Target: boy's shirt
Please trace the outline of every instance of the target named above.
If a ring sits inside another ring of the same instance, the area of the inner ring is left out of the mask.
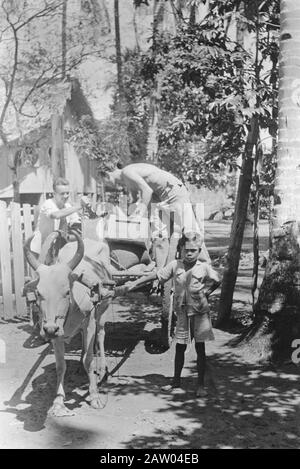
[[[59,210],[53,198],[48,199],[41,205],[38,217],[37,224],[34,235],[31,245],[31,249],[35,252],[40,253],[42,244],[49,234],[59,229],[67,229],[67,224],[77,223],[80,222],[80,217],[76,212],[60,219],[51,218],[51,214]],[[73,206],[68,202],[66,202],[63,208],[70,208]]]
[[[186,271],[182,260],[175,260],[157,271],[157,276],[160,282],[164,283],[174,277],[174,304],[176,312],[180,312],[184,308],[189,316],[192,315],[201,313],[202,314],[210,312],[208,302],[203,290],[208,280],[213,280],[218,282],[219,278],[217,273],[209,263],[197,260],[193,267]]]

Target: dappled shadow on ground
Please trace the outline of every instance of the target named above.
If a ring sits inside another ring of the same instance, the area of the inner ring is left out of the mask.
[[[32,326],[28,323],[18,326],[18,329],[27,332],[29,335],[24,342],[23,345],[24,348],[37,348],[42,346],[46,344],[48,342],[43,338],[41,337],[38,328]]]
[[[163,405],[152,414],[148,418],[154,420],[156,428],[152,432],[147,431],[126,441],[126,447],[131,448],[227,448],[300,448],[300,406],[299,373],[295,368],[280,372],[265,368],[265,369],[238,362],[237,357],[228,352],[224,354],[215,354],[209,358],[208,388],[210,397],[201,399],[194,399],[193,382],[190,378],[183,379],[183,387],[186,392],[183,396],[164,395],[159,388],[167,382],[162,375],[153,374],[130,377],[134,382],[112,388],[111,392],[127,394],[132,393],[137,396],[144,393],[162,397]],[[177,422],[170,426],[169,421]],[[172,412],[173,418],[168,418]],[[179,418],[174,420],[174,414]],[[143,417],[147,421],[147,414]]]
[[[3,412],[9,412],[14,413],[19,421],[24,422],[24,429],[31,432],[35,432],[40,430],[45,427],[45,421],[47,417],[47,413],[52,405],[55,396],[56,388],[56,374],[55,363],[43,367],[43,373],[36,377],[32,382],[32,391],[22,399],[16,400],[16,392],[10,401],[4,403],[8,406]],[[77,408],[83,399],[82,394],[87,394],[87,377],[79,361],[67,360],[67,368],[65,380],[65,388],[67,403],[67,408],[72,409]],[[20,409],[20,404],[27,407]],[[82,391],[79,395],[77,391],[78,389]]]
[[[139,295],[136,300],[132,297],[118,298],[118,307],[117,322],[114,312],[114,305],[113,305],[111,314],[106,324],[105,349],[107,355],[117,356],[121,354],[125,351],[133,350],[136,345],[140,340],[144,341],[146,350],[150,353],[158,354],[166,352],[166,347],[162,345],[161,332],[161,305],[157,305],[155,299],[148,298],[143,295]]]
[[[223,331],[235,334],[241,334],[249,329],[253,322],[253,313],[248,301],[244,301],[240,300],[234,302],[234,309],[232,309],[231,316],[229,320],[223,325],[217,328]],[[211,318],[213,327],[216,327],[218,316],[218,308],[219,298],[215,297],[210,301],[211,311]]]
[[[1,324],[12,324],[29,323],[29,317],[25,316],[19,316],[15,315],[14,317],[9,319],[5,318],[1,318]]]
[[[160,324],[160,318],[161,306],[154,303],[155,297],[147,297],[143,295],[135,295],[131,294],[126,297],[122,297],[118,298],[118,318],[123,319],[124,321],[128,320],[141,321],[145,320],[154,324]],[[112,311],[112,319],[114,319],[114,308]]]
[[[136,421],[138,432],[123,432],[122,445],[126,448],[171,448],[187,449],[212,448],[300,448],[300,406],[299,371],[295,366],[280,370],[259,367],[245,362],[238,354],[238,349],[228,349],[228,345],[209,356],[207,379],[209,398],[194,399],[196,362],[191,360],[186,367],[187,377],[183,378],[184,395],[178,396],[163,393],[161,387],[170,381],[163,374],[163,368],[158,373],[155,363],[159,365],[160,357],[150,357],[157,360],[146,367],[153,366],[153,372],[145,373],[145,364],[137,362],[138,358],[133,356],[133,363],[128,367],[135,372],[124,373],[122,366],[141,340],[146,340],[159,324],[159,310],[139,301],[132,302],[125,298],[120,304],[117,314],[109,317],[106,330],[106,355],[116,361],[116,366],[111,369],[111,375],[102,387],[102,392],[109,397],[109,412],[121,426],[124,417]],[[48,446],[85,447],[95,447],[102,437],[97,428],[88,427],[89,415],[101,415],[101,411],[92,410],[86,402],[88,386],[88,379],[80,362],[81,336],[77,335],[66,348],[67,368],[65,383],[67,408],[79,411],[80,419],[52,419],[46,416],[55,396],[56,374],[54,361],[40,369],[37,377],[33,379],[28,395],[25,390],[45,355],[54,352],[46,345],[21,386],[10,399],[4,412],[12,412],[27,432],[37,432],[46,427],[52,429]],[[123,407],[119,418],[113,414],[120,399]],[[170,364],[171,354],[166,354],[164,361],[171,374]],[[152,329],[148,328],[150,322]]]
[[[95,429],[90,428],[90,426],[81,422],[80,425],[76,424],[72,425],[72,421],[69,417],[68,423],[63,419],[52,419],[48,418],[47,423],[48,432],[47,444],[47,448],[56,448],[77,449],[86,448],[97,445],[97,441],[105,438],[105,433],[99,430],[99,428]]]
[[[126,349],[134,347],[140,340],[144,338],[144,330],[145,322],[139,322],[132,320],[131,321],[121,322],[107,322],[106,324],[105,347],[106,355],[117,356],[123,355]]]
[[[56,372],[52,344],[45,344],[42,340],[39,344],[39,336],[35,333],[30,325],[26,323],[17,327],[30,334],[22,346],[30,348],[45,345],[36,361],[28,372],[23,382],[10,399],[4,404],[8,407],[3,412],[9,412],[16,415],[17,420],[24,422],[24,430],[35,432],[44,428],[48,410],[52,405],[55,396],[56,382]],[[155,320],[154,308],[139,301],[129,303],[125,298],[117,315],[112,314],[106,324],[105,349],[106,357],[120,357],[122,360],[117,360],[111,372],[116,372],[128,358],[140,340],[146,340],[150,333],[144,329],[147,320]],[[80,408],[88,394],[88,378],[80,360],[82,345],[81,333],[78,333],[65,348],[65,352],[67,368],[65,380],[66,403],[68,408],[72,410]],[[53,355],[53,363],[43,367],[43,373],[32,380],[32,391],[26,395],[26,390],[32,378],[41,365],[46,356]]]
[[[52,405],[55,394],[56,372],[54,363],[43,367],[43,373],[33,380],[31,392],[21,401],[20,399],[18,408],[14,407],[8,407],[2,412],[15,414],[17,420],[23,423],[24,429],[28,432],[38,432],[47,427],[47,440],[44,444],[46,448],[72,447],[79,448],[88,445],[99,437],[99,431],[93,431],[88,425],[72,422],[72,418],[54,418],[48,415],[48,411]],[[65,388],[66,394],[66,405],[70,410],[74,409],[78,409],[83,402],[83,398],[87,393],[87,378],[78,361],[68,360],[67,363],[66,384]],[[31,448],[30,441],[25,448]]]

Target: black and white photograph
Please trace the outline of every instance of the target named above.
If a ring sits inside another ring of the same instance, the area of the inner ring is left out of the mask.
[[[96,464],[199,464],[201,449],[300,449],[300,0],[0,0],[0,449],[91,450]]]

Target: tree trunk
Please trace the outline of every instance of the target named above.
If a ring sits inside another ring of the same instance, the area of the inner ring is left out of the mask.
[[[300,63],[300,5],[298,0],[281,0],[280,7],[280,21],[281,25],[280,40],[279,75],[279,126],[278,149],[278,162],[275,180],[274,206],[271,227],[271,233],[270,254],[259,296],[255,309],[255,323],[247,338],[251,340],[255,347],[260,347],[260,356],[265,359],[279,359],[291,357],[293,351],[291,347],[293,339],[300,337],[300,283],[299,216],[300,150],[299,127],[300,112],[299,101],[300,92],[299,71]]]
[[[119,0],[114,0],[114,10],[115,32],[115,45],[116,53],[117,75],[117,81],[118,93],[116,107],[117,114],[120,121],[120,127],[125,127],[126,131],[125,138],[123,144],[124,154],[131,154],[132,159],[131,141],[134,140],[135,136],[132,136],[132,133],[130,129],[128,116],[127,111],[127,107],[126,96],[124,88],[123,77],[123,69],[121,47],[120,23],[119,4]]]
[[[162,77],[158,76],[155,81],[154,90],[151,96],[150,101],[149,117],[150,119],[148,130],[147,147],[147,160],[148,160],[156,164],[158,155],[158,128],[160,112],[160,104],[162,81]]]
[[[17,203],[19,203],[21,202],[20,191],[20,184],[18,174],[18,167],[14,167],[12,170],[12,177],[13,195],[13,201]]]
[[[244,47],[245,29],[245,24],[242,20],[240,16],[238,16],[236,20],[236,41],[243,49]],[[237,163],[237,167],[235,170],[235,201],[237,198],[237,194],[242,162],[242,155],[239,155],[236,162]],[[238,7],[237,11],[241,17],[244,13],[244,3],[245,2],[241,1]],[[239,73],[243,73],[243,65],[241,65],[241,72]],[[228,28],[229,28],[231,21],[228,21]]]
[[[217,323],[218,327],[225,323],[230,317],[234,290],[237,276],[245,224],[246,220],[250,189],[252,181],[253,161],[253,149],[257,142],[259,130],[258,121],[257,117],[252,117],[251,124],[246,144],[239,184],[234,216],[231,231],[227,262],[224,272]]]
[[[153,92],[150,98],[149,111],[150,120],[148,129],[147,148],[147,152],[146,159],[154,163],[157,163],[158,143],[158,128],[160,109],[160,103],[162,80],[162,78],[159,74],[155,79]],[[165,7],[165,0],[154,0],[153,13],[153,56],[155,56],[158,36],[163,30],[164,15]]]
[[[153,42],[152,46],[153,52],[153,57],[155,57],[159,36],[166,30],[172,35],[176,33],[176,25],[182,18],[182,2],[178,2],[176,7],[174,1],[158,0],[154,0],[153,9],[153,34],[152,32]],[[153,91],[150,98],[149,111],[149,121],[147,143],[147,152],[146,159],[153,163],[157,163],[158,153],[158,145],[160,113],[160,108],[161,92],[163,80],[162,74],[158,73],[156,77],[155,76]]]
[[[256,145],[255,153],[254,172],[254,190],[255,194],[254,209],[253,242],[253,260],[252,281],[251,285],[252,303],[253,309],[257,300],[258,290],[258,280],[259,258],[259,212],[260,196],[259,187],[260,183],[259,174],[259,161],[262,157],[262,151],[260,146]]]
[[[135,7],[134,6],[133,17],[133,25],[135,34],[136,48],[139,53],[141,49],[140,47],[139,40],[139,36],[137,24],[137,20],[136,16],[137,16],[136,12],[137,8]]]
[[[105,0],[91,0],[91,2],[93,10],[94,21],[100,25],[100,31],[101,35],[105,35],[109,33],[110,33],[111,30],[109,14],[107,8]]]
[[[191,27],[195,25],[196,21],[196,4],[192,4],[190,8],[189,22],[189,26]]]
[[[64,116],[57,113],[53,114],[51,119],[52,137],[51,157],[52,165],[52,175],[54,180],[58,177],[65,177],[64,145]],[[66,76],[67,33],[66,29],[67,27],[67,4],[68,0],[63,0],[62,7],[62,19],[61,42],[61,55],[62,59],[61,68],[61,80],[64,80]]]
[[[176,2],[175,0],[170,0],[170,3],[174,20],[175,24],[175,27],[177,27],[178,23],[182,23],[182,22],[184,19],[182,10],[184,6],[182,1],[180,0]]]
[[[94,31],[94,42],[97,43],[101,41],[101,37],[110,33],[111,29],[110,19],[107,7],[105,0],[81,0],[81,9],[86,15],[90,17],[91,25]]]
[[[19,167],[21,162],[20,155],[21,155],[20,151],[16,145],[10,145],[6,139],[5,148],[6,149],[8,156],[8,165],[9,167],[12,172],[12,177],[13,197],[13,201],[17,203],[20,203],[20,183],[19,179],[18,170]]]
[[[66,73],[66,61],[67,41],[67,36],[66,32],[67,22],[67,0],[63,0],[62,13],[62,64],[62,80],[64,80]]]
[[[52,146],[51,153],[52,167],[52,171],[53,179],[60,177],[65,177],[64,147],[64,120],[63,116],[57,113],[52,116]]]
[[[258,279],[259,257],[259,214],[260,192],[260,184],[259,171],[260,163],[262,160],[262,145],[257,143],[255,147],[254,176],[254,188],[253,193],[255,197],[254,203],[253,224],[253,259],[252,282],[251,286],[252,304],[253,310],[257,299],[258,291]],[[255,6],[256,14],[255,18],[256,26],[256,41],[255,64],[256,87],[258,90],[260,74],[258,63],[259,49],[259,14],[258,3],[257,1]],[[256,105],[260,106],[260,101],[258,96],[256,99]],[[250,205],[252,204],[248,204],[248,210]]]
[[[117,73],[118,88],[119,96],[119,100],[122,104],[124,97],[123,81],[122,74],[122,67],[121,44],[120,34],[119,11],[119,0],[114,0],[114,7],[115,29],[115,43],[116,51]]]
[[[225,323],[230,319],[234,290],[238,273],[238,269],[245,225],[247,219],[253,168],[253,148],[257,145],[259,130],[258,117],[252,117],[250,130],[248,136],[244,153],[242,157],[242,166],[240,170],[237,170],[237,176],[239,172],[239,181],[236,194],[234,220],[232,224],[230,240],[226,266],[223,279],[218,315],[217,324],[221,325]],[[239,17],[237,23],[236,37],[237,43],[244,48],[244,42],[245,24]],[[238,11],[240,15],[244,15],[244,2],[242,1],[239,6]]]

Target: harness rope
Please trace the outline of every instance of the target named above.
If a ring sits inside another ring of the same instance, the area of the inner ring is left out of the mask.
[[[114,357],[114,360],[115,364],[114,368],[117,368],[117,378],[119,382],[123,382],[122,381],[129,384],[129,380],[125,378],[121,378],[120,375],[120,370],[119,372],[120,367],[118,366],[119,364],[116,357]],[[112,300],[112,312],[113,326],[113,330],[115,327],[115,315],[114,304]],[[114,330],[113,332],[115,332]]]

